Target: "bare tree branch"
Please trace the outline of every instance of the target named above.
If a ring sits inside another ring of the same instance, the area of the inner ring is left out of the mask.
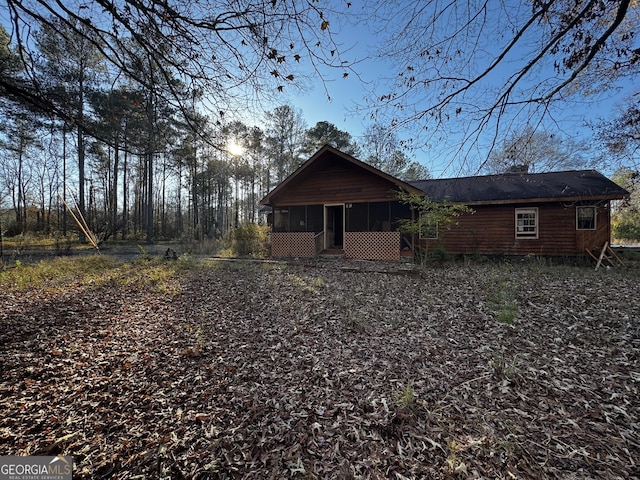
[[[12,27],[12,36],[23,56],[25,65],[33,65],[33,60],[28,56],[33,44],[20,33],[41,26],[54,26],[54,18],[76,35],[84,36],[99,49],[115,74],[123,74],[144,87],[149,87],[131,66],[130,60],[143,51],[170,86],[167,96],[182,108],[183,92],[174,89],[175,82],[169,82],[169,78],[178,78],[186,89],[207,97],[208,103],[216,112],[240,110],[255,99],[273,97],[286,88],[298,88],[305,74],[302,67],[310,67],[314,78],[327,78],[327,67],[349,72],[351,66],[341,58],[339,48],[331,35],[328,20],[343,13],[330,8],[330,3],[295,0],[231,0],[199,2],[184,0],[142,2],[138,0],[58,0],[51,2],[40,0],[6,0]],[[37,96],[43,92],[34,91],[32,95]]]
[[[534,0],[530,2],[490,2],[485,0],[458,2],[432,0],[406,9],[399,9],[397,4],[377,4],[371,17],[383,25],[380,30],[391,32],[380,53],[381,57],[397,64],[397,76],[388,78],[386,91],[376,92],[368,107],[380,124],[386,116],[392,128],[406,130],[414,139],[414,145],[428,145],[435,141],[441,146],[448,140],[456,159],[449,159],[451,164],[468,162],[467,154],[476,149],[485,153],[475,161],[485,162],[499,138],[524,125],[552,125],[557,104],[585,93],[596,93],[611,87],[606,83],[638,70],[638,66],[634,34],[640,19],[640,7],[629,0],[598,1],[594,0]],[[604,67],[610,63],[615,67]]]

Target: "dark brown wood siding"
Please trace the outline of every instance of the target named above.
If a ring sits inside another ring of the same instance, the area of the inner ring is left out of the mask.
[[[525,255],[529,254],[548,255],[573,255],[585,253],[585,248],[601,248],[610,238],[610,226],[609,203],[605,202],[597,207],[595,230],[576,230],[576,206],[557,203],[529,204],[518,205],[476,206],[473,214],[466,214],[456,219],[449,229],[440,228],[438,240],[429,240],[429,249],[433,249],[438,243],[451,253],[475,254],[504,254]],[[515,208],[538,208],[538,238],[515,238]]]
[[[305,171],[291,184],[270,199],[271,206],[288,206],[338,203],[358,203],[395,200],[396,185],[372,173],[363,170],[354,165],[331,156],[325,156]]]

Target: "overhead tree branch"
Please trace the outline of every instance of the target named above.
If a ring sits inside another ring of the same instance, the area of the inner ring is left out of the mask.
[[[617,0],[604,4],[595,0],[555,0],[501,3],[469,0],[461,2],[431,0],[402,12],[379,5],[375,10],[376,20],[387,19],[383,30],[392,31],[379,56],[398,65],[397,76],[388,79],[386,91],[376,93],[367,106],[378,121],[386,115],[391,128],[406,130],[405,134],[414,135],[414,145],[429,145],[432,139],[442,145],[443,141],[455,139],[451,146],[455,156],[451,163],[466,162],[466,151],[482,142],[486,160],[497,140],[515,128],[555,123],[553,113],[558,103],[581,95],[579,86],[589,75],[606,91],[605,80],[637,71],[636,50],[633,40],[640,9],[629,0]],[[616,72],[604,66],[610,57],[615,57]],[[588,93],[596,90],[595,83],[589,79]]]

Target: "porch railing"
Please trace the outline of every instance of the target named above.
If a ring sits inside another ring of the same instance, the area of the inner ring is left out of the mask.
[[[345,232],[345,256],[348,258],[358,258],[376,260],[399,260],[401,248],[401,236],[399,232],[388,232]]]
[[[408,245],[401,243],[401,236],[399,232],[345,232],[344,239],[344,255],[348,258],[391,260],[400,259],[402,250]],[[273,232],[271,249],[273,257],[315,257],[324,250],[324,232]]]

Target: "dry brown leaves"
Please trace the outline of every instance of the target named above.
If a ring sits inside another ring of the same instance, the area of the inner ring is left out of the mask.
[[[174,293],[123,285],[75,285],[62,294],[45,290],[0,292],[0,455],[44,455],[61,453],[74,456],[76,478],[257,478],[604,478],[637,478],[640,474],[639,386],[640,310],[637,270],[594,271],[578,268],[456,264],[397,274],[396,269],[344,268],[338,263],[289,265],[232,263],[181,275]],[[497,292],[517,305],[518,316],[512,325],[498,322]]]

